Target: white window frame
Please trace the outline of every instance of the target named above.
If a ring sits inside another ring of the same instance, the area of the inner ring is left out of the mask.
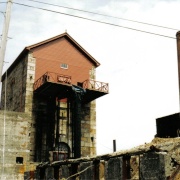
[[[60,67],[63,69],[68,69],[68,64],[64,63],[61,63]]]

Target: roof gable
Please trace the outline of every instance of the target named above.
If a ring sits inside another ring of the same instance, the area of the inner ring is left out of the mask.
[[[23,57],[27,55],[29,51],[33,50],[34,49],[49,43],[64,37],[65,38],[84,55],[88,58],[87,59],[93,63],[95,67],[98,67],[100,64],[97,60],[90,55],[83,47],[79,44],[66,32],[62,34],[61,34],[46,40],[40,42],[29,46],[25,47],[23,50],[7,70],[8,74],[11,72],[21,59]],[[2,82],[5,77],[5,72],[2,77]]]
[[[64,37],[65,38],[78,49],[82,53],[93,63],[95,67],[98,67],[100,64],[97,60],[92,57],[83,47],[79,44],[66,32],[64,33],[59,35],[46,40],[35,44],[30,46],[27,46],[25,49],[29,50],[28,51],[32,50],[36,48],[44,45],[51,42]]]

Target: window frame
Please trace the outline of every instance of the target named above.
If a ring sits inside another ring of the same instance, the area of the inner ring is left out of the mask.
[[[61,63],[60,67],[63,69],[68,69],[68,64],[64,63]]]

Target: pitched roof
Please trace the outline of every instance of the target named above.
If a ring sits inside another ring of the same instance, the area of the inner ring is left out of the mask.
[[[16,65],[21,59],[23,57],[30,51],[37,47],[41,46],[48,43],[63,37],[70,41],[75,47],[79,49],[79,51],[80,51],[96,66],[94,67],[98,67],[100,64],[97,60],[90,55],[83,47],[79,44],[66,32],[62,34],[56,36],[40,42],[26,47],[24,49],[15,60],[8,69],[7,72],[10,73]],[[5,77],[5,72],[2,77],[2,81]]]

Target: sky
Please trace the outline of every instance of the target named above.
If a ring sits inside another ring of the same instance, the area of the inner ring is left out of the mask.
[[[96,70],[96,80],[109,83],[109,94],[102,97],[96,100],[97,126],[97,135],[96,139],[97,147],[97,154],[104,154],[113,152],[113,140],[116,140],[116,147],[117,151],[131,148],[151,141],[156,133],[156,119],[165,116],[179,112],[179,93],[178,80],[177,57],[176,34],[180,26],[179,21],[180,13],[179,9],[180,5],[180,1],[176,0],[153,0],[149,1],[141,0],[62,0],[39,0],[39,1],[81,10],[104,14],[121,18],[121,19],[98,15],[75,10],[47,5],[27,0],[13,0],[7,46],[3,71],[6,70],[25,47],[63,33],[66,31],[101,64]],[[15,3],[19,3],[69,14],[99,21],[106,22],[106,24],[95,22],[80,18],[24,6]],[[0,30],[2,30],[4,19],[4,14],[6,6],[6,0],[0,0]],[[169,27],[175,30],[163,28],[122,20],[122,18],[130,20],[143,22],[160,26]],[[143,31],[162,35],[160,36],[142,32]],[[115,24],[115,26],[108,24]]]

